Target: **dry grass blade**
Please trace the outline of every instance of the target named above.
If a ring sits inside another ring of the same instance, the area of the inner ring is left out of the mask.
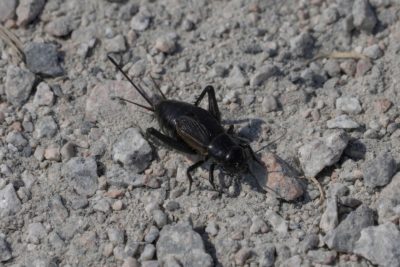
[[[0,39],[2,40],[8,45],[15,50],[20,61],[24,61],[25,63],[25,55],[23,49],[23,45],[16,35],[3,26],[1,24],[0,26]]]

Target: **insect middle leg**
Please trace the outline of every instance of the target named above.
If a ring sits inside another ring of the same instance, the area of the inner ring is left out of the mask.
[[[221,117],[218,106],[217,100],[216,100],[214,88],[211,86],[209,85],[205,87],[197,99],[194,104],[195,106],[199,106],[198,105],[204,97],[207,92],[208,98],[208,110],[214,117],[219,122],[221,121]]]
[[[188,168],[186,172],[188,180],[189,180],[189,186],[188,195],[190,195],[191,191],[191,189],[193,181],[192,177],[190,173],[191,172],[200,166],[209,159],[207,159],[207,158],[203,160],[201,160],[190,166]]]

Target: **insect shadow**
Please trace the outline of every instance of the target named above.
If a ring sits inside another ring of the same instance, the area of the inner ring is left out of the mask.
[[[135,84],[131,78],[126,74],[115,60],[111,56],[107,56],[114,65],[125,77],[149,105],[144,105],[116,96],[114,99],[133,104],[153,113],[158,122],[160,130],[151,127],[146,130],[146,136],[151,139],[159,141],[165,145],[183,153],[201,156],[201,159],[187,168],[186,175],[189,182],[188,194],[190,194],[193,181],[191,172],[205,163],[210,161],[209,174],[209,181],[215,191],[217,189],[214,182],[214,171],[216,167],[220,167],[229,176],[234,177],[238,180],[242,174],[250,172],[248,161],[252,160],[263,165],[256,156],[249,143],[249,141],[235,134],[233,123],[226,130],[221,123],[221,116],[213,87],[209,85],[204,88],[197,99],[193,104],[181,101],[169,99],[165,96],[158,86],[156,86],[161,98],[150,98],[139,84]],[[208,109],[203,109],[199,105],[206,95],[208,99]]]

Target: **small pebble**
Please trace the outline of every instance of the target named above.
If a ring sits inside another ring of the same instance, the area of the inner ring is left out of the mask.
[[[36,106],[52,106],[53,104],[54,99],[54,95],[50,88],[48,84],[44,82],[42,82],[37,86],[36,91],[36,93],[33,101]]]
[[[206,228],[205,230],[209,235],[214,237],[215,236],[218,234],[219,228],[215,221],[212,221],[208,223]]]
[[[327,121],[327,127],[331,129],[337,128],[340,129],[355,129],[360,127],[360,125],[349,117],[349,116],[344,114]]]
[[[377,19],[373,10],[368,0],[355,0],[353,6],[352,10],[353,18],[353,23],[355,27],[359,29],[368,33],[371,33],[375,27],[377,23]]]
[[[44,152],[44,158],[48,160],[55,161],[59,161],[61,160],[60,147],[58,145],[54,145],[54,144],[46,148]]]
[[[146,244],[143,251],[140,256],[140,260],[143,261],[149,260],[153,259],[154,255],[155,255],[156,249],[154,245],[152,244]]]
[[[246,248],[242,248],[237,252],[236,253],[234,257],[235,258],[235,262],[238,266],[242,266],[246,263],[247,259],[249,259],[253,253],[251,249]]]
[[[155,49],[156,49],[161,52],[168,54],[173,54],[171,53],[175,52],[177,45],[176,46],[176,41],[170,37],[161,37],[157,39],[155,45]]]
[[[261,103],[263,111],[267,113],[274,111],[276,111],[278,108],[278,104],[276,98],[272,96],[268,96],[264,97],[262,104]]]
[[[45,31],[51,35],[55,36],[56,37],[62,37],[66,36],[71,33],[73,29],[71,17],[67,16],[62,16],[64,17],[58,17],[48,23],[45,27]]]
[[[368,47],[363,50],[363,54],[368,57],[375,60],[381,57],[382,57],[383,53],[379,46],[380,45],[375,44],[373,45]]]
[[[124,36],[120,34],[110,39],[105,39],[104,43],[105,47],[105,50],[108,52],[118,53],[126,51],[127,48]]]
[[[34,84],[36,80],[36,78],[34,74],[28,70],[24,69],[18,67],[13,65],[9,65],[6,76],[5,81],[5,90],[7,101],[14,105],[14,106],[19,107],[23,105],[28,99],[31,93]]]
[[[130,257],[126,257],[128,258],[125,258],[123,263],[122,266],[123,267],[140,267],[140,263],[134,258]]]
[[[107,234],[110,241],[111,242],[115,245],[124,244],[125,238],[125,232],[123,229],[113,228],[108,228],[107,230]]]
[[[37,18],[42,11],[44,7],[46,1],[44,0],[20,0],[19,3],[18,7],[16,11],[18,19],[17,24],[22,26],[26,26]]]
[[[167,216],[162,210],[156,209],[152,211],[152,215],[155,222],[159,229],[163,228],[167,223],[168,219],[167,220]]]
[[[151,226],[148,232],[145,236],[145,242],[149,243],[153,243],[159,236],[159,231],[157,227],[153,226]]]
[[[63,161],[67,161],[72,158],[76,156],[76,145],[71,142],[67,142],[61,149],[60,154],[61,152],[61,157]]]
[[[15,15],[18,2],[17,0],[3,0],[1,1],[0,2],[0,22],[4,22],[8,20],[13,19]]]
[[[362,108],[358,99],[359,98],[353,97],[351,97],[343,96],[336,99],[336,108],[348,114],[357,114],[361,113],[362,109]]]
[[[112,209],[115,211],[119,211],[123,209],[123,204],[122,200],[116,200],[112,205]]]

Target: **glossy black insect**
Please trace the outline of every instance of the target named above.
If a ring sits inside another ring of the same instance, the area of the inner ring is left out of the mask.
[[[139,104],[135,102],[118,97],[116,98],[136,105],[154,113],[161,128],[161,132],[153,128],[148,128],[146,134],[157,139],[166,145],[184,153],[201,155],[204,158],[189,167],[186,172],[189,183],[189,189],[188,194],[190,194],[193,180],[190,173],[208,160],[212,161],[209,171],[209,183],[216,189],[214,182],[214,170],[216,165],[220,165],[225,172],[232,176],[236,176],[249,170],[248,161],[251,158],[259,162],[247,141],[235,135],[233,131],[233,124],[226,130],[221,124],[221,117],[215,95],[214,88],[210,85],[204,88],[194,104],[192,104],[180,101],[167,99],[163,93],[159,89],[162,99],[158,101],[153,100],[143,91],[141,87],[137,86],[115,61],[109,55],[109,59],[126,78],[146,101],[150,107]],[[208,110],[199,107],[199,104],[207,93],[208,99]]]

